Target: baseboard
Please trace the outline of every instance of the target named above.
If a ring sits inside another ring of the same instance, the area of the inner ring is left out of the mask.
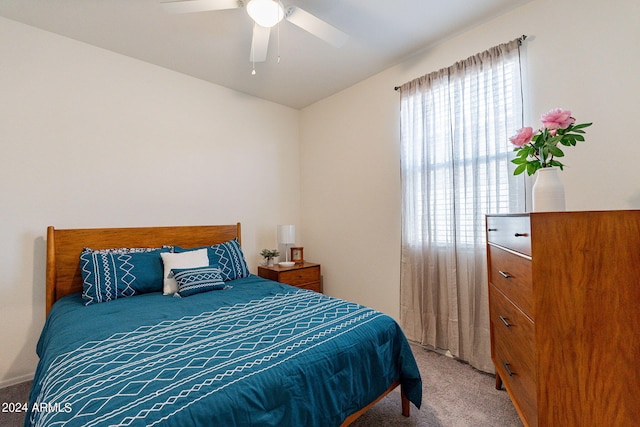
[[[15,385],[24,382],[28,381],[32,381],[34,378],[35,373],[30,373],[32,374],[27,374],[22,376],[0,381],[0,389],[1,389]]]

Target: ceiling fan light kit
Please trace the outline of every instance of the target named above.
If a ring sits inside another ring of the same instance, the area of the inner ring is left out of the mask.
[[[170,13],[188,13],[240,8],[246,7],[248,15],[255,21],[251,45],[250,60],[254,65],[252,72],[255,76],[255,63],[266,61],[270,35],[270,29],[284,19],[335,47],[341,47],[348,39],[348,35],[310,13],[298,7],[290,5],[286,7],[278,0],[251,0],[246,4],[241,0],[174,0],[162,2],[163,7]]]
[[[248,15],[259,25],[263,27],[270,28],[274,26],[284,18],[284,9],[282,5],[279,1],[267,0],[250,0],[246,6]]]

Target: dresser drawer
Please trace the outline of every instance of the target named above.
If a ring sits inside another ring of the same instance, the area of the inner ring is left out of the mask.
[[[518,252],[531,256],[531,243],[530,218],[527,214],[520,216],[487,216],[487,239],[489,243],[493,243]]]
[[[512,354],[513,347],[504,346],[502,342],[496,343],[494,361],[496,370],[510,394],[513,401],[525,418],[528,426],[538,426],[536,391],[534,371],[529,371],[527,366],[522,363],[521,359],[518,359],[517,355]]]
[[[508,341],[509,345],[522,352],[522,357],[518,358],[524,360],[528,366],[533,366],[535,341],[535,327],[533,322],[528,318],[494,286],[490,284],[489,288],[490,308],[490,318],[495,337],[500,341]]]
[[[306,284],[310,284],[312,282],[320,282],[320,268],[321,267],[317,266],[312,267],[281,272],[279,276],[279,282],[297,286]]]
[[[535,325],[525,316],[494,286],[490,286],[490,315],[493,343],[492,354],[496,369],[503,382],[512,395],[514,402],[525,415],[530,425],[537,425],[536,383],[535,348]]]
[[[534,321],[533,298],[532,269],[530,260],[493,246],[489,246],[489,255],[490,261],[489,280],[494,285],[515,304]]]

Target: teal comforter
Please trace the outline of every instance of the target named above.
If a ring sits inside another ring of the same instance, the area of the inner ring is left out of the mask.
[[[382,313],[339,299],[250,276],[229,283],[233,288],[178,298],[152,293],[84,307],[79,294],[63,298],[54,305],[43,330],[37,348],[40,360],[32,388],[25,426],[337,426],[349,415],[367,405],[387,389],[394,380],[400,380],[409,399],[419,408],[421,401],[421,378],[408,342],[396,322]]]

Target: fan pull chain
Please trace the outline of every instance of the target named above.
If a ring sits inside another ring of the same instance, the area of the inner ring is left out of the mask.
[[[277,27],[277,62],[279,65],[280,61],[280,22],[278,22]]]
[[[255,59],[254,40],[252,36],[251,47],[251,52],[252,70],[251,75],[256,75],[255,64]],[[257,24],[254,24],[254,28],[255,26]]]

